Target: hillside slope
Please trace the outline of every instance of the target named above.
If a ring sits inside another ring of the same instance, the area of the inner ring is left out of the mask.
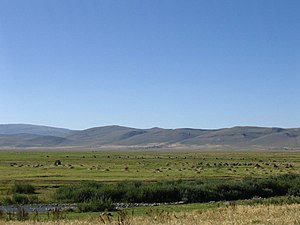
[[[151,147],[160,148],[180,147],[188,149],[191,148],[205,148],[209,145],[209,148],[228,149],[232,148],[249,149],[300,149],[300,128],[285,129],[281,128],[277,128],[242,126],[237,127],[212,130],[196,129],[187,128],[173,129],[151,128],[153,129],[140,129],[118,126],[112,126],[96,127],[84,130],[77,131],[52,127],[21,124],[0,125],[0,148],[23,148],[38,147],[45,148],[50,147],[91,148],[96,148],[114,146],[114,147],[147,148]]]
[[[6,135],[15,134],[22,134],[20,133],[29,134],[52,136],[63,137],[67,135],[69,135],[75,131],[73,131],[68,129],[60,128],[45,126],[26,124],[0,124],[0,134],[8,134]]]

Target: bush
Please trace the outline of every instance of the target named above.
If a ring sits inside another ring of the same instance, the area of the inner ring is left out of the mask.
[[[16,184],[12,187],[12,191],[13,193],[26,194],[34,194],[35,192],[35,187],[33,185],[29,184]]]
[[[3,199],[3,203],[6,204],[17,204],[15,205],[22,204],[28,204],[39,203],[39,201],[38,196],[33,196],[22,194],[14,194],[10,197],[7,197]]]
[[[115,210],[115,205],[114,207],[113,203],[111,199],[102,199],[104,198],[98,199],[94,198],[86,202],[85,202],[78,204],[78,208],[80,212],[94,212],[107,211],[111,211]]]
[[[29,199],[27,195],[21,194],[14,194],[11,198],[12,205],[13,204],[27,204],[29,203]]]

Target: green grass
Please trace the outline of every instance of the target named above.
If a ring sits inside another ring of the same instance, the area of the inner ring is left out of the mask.
[[[0,198],[11,194],[9,191],[16,182],[24,182],[32,184],[36,187],[36,193],[42,201],[51,202],[51,195],[57,187],[73,183],[78,183],[84,180],[89,180],[105,182],[115,182],[127,180],[134,180],[149,181],[183,179],[191,180],[204,179],[239,179],[246,176],[257,177],[264,177],[288,173],[299,173],[300,165],[300,156],[298,152],[215,152],[163,151],[159,152],[139,151],[133,151],[119,152],[115,151],[97,152],[88,151],[84,152],[50,151],[3,151],[0,151]],[[55,159],[61,159],[62,166],[54,166]]]
[[[163,205],[151,207],[138,207],[126,209],[122,209],[129,215],[139,216],[146,217],[153,217],[158,214],[162,212],[182,213],[186,213],[194,211],[199,211],[204,212],[208,210],[220,208],[225,208],[232,207],[227,204],[229,202],[219,201],[221,202],[201,203],[184,204],[174,205]],[[264,199],[242,200],[236,201],[236,205],[253,205],[251,206],[260,205],[287,205],[295,203],[300,203],[300,198],[295,196],[292,200],[287,197],[272,197],[274,198]],[[82,219],[86,219],[91,220],[99,218],[100,212],[84,212],[80,213],[76,212],[63,212],[63,217],[70,220]],[[39,213],[39,217],[40,221],[47,221],[53,219],[53,215],[46,213]],[[111,213],[115,219],[118,217],[118,212],[113,211],[109,213]],[[30,217],[33,221],[34,215],[35,214],[31,214]]]

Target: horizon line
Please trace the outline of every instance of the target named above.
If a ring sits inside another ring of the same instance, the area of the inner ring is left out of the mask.
[[[102,125],[98,125],[79,129],[69,128],[62,126],[62,127],[54,125],[46,125],[42,124],[26,123],[21,122],[19,123],[0,123],[0,126],[11,125],[24,125],[37,126],[55,128],[72,130],[77,131],[90,129],[104,127],[120,127],[138,129],[144,130],[149,129],[169,129],[173,130],[180,129],[186,129],[205,130],[215,130],[228,129],[241,127],[264,128],[276,128],[287,129],[291,129],[300,128],[296,126],[295,127],[291,127],[271,126],[251,125],[237,125],[225,127],[211,128],[188,127],[178,127],[168,128],[157,126],[149,127],[145,128],[132,126],[116,124]]]

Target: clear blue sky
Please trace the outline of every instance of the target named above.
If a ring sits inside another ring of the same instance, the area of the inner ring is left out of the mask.
[[[0,0],[0,123],[27,123],[47,125],[77,129],[114,124],[142,128],[147,128],[157,126],[167,128],[189,127],[202,128],[216,128],[246,125],[290,127],[300,127],[300,0],[112,0]]]

